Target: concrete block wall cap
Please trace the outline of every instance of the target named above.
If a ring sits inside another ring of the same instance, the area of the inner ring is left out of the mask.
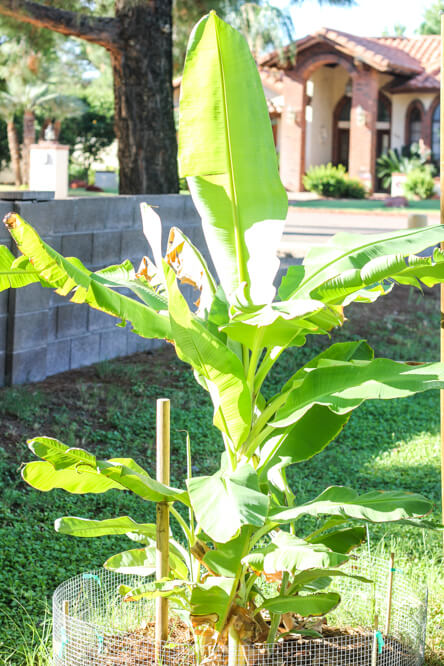
[[[15,201],[45,201],[54,200],[55,191],[44,191],[12,190],[10,191],[4,191],[0,192],[0,200]]]

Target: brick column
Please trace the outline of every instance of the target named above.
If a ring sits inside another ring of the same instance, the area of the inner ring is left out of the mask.
[[[302,180],[304,169],[305,147],[305,82],[301,79],[284,76],[284,110],[282,116],[282,121],[280,148],[280,173],[282,181],[287,190],[296,191],[303,191]]]
[[[376,70],[366,70],[362,69],[353,74],[352,104],[350,130],[349,171],[351,177],[360,179],[371,192],[375,185],[376,132],[378,92],[378,76]]]

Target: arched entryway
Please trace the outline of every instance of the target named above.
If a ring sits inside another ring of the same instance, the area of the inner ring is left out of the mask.
[[[350,136],[351,101],[351,95],[346,94],[338,102],[334,111],[333,126],[334,124],[333,145],[332,151],[333,163],[336,166],[342,164],[348,172],[349,164]]]
[[[391,102],[384,94],[380,92],[378,98],[378,103],[376,127],[376,159],[377,159],[388,151],[390,147],[391,121]],[[376,191],[385,191],[382,184],[382,179],[376,176]]]

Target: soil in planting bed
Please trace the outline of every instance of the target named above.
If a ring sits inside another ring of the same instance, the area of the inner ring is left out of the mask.
[[[361,628],[341,627],[324,627],[323,638],[312,638],[294,637],[279,641],[271,650],[262,644],[243,647],[246,666],[371,666],[373,635]],[[194,666],[196,662],[192,642],[187,639],[187,631],[180,632],[163,647],[160,655],[156,655],[152,626],[123,635],[106,636],[98,654],[97,649],[85,651],[86,663],[96,666],[118,666],[122,665],[141,666],[154,666],[158,664],[165,666]],[[397,640],[390,637],[385,640],[385,644],[377,657],[377,666],[409,666],[415,662],[416,656]],[[202,666],[228,666],[228,655],[226,647],[218,650],[216,654],[206,656],[201,662]]]

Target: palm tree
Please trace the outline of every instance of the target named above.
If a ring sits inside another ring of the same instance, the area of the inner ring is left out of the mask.
[[[255,59],[259,58],[268,49],[278,49],[294,39],[294,28],[288,9],[281,9],[267,2],[245,2],[237,8],[228,11],[224,19],[243,34]]]
[[[22,185],[22,176],[20,160],[20,150],[17,132],[14,122],[14,115],[21,110],[20,106],[16,99],[6,91],[0,91],[0,116],[7,122],[7,136],[8,144],[11,160],[11,164],[13,171],[16,188]]]
[[[81,114],[85,109],[84,102],[72,96],[49,92],[49,86],[41,83],[33,84],[24,84],[18,79],[14,79],[8,85],[7,95],[14,100],[16,109],[23,109],[23,134],[22,157],[22,178],[25,183],[29,183],[30,146],[36,142],[36,135],[35,112],[41,108],[50,118],[60,121],[62,118]]]

